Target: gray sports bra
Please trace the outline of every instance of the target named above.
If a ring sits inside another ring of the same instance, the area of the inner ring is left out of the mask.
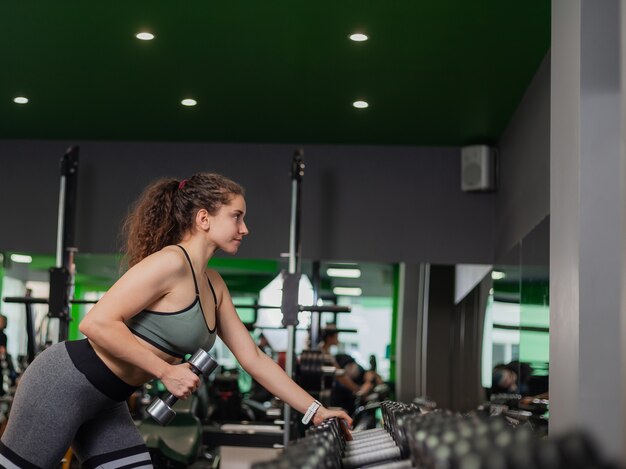
[[[125,322],[131,332],[159,349],[177,358],[182,358],[187,354],[193,354],[199,347],[207,351],[211,349],[215,341],[215,328],[211,330],[206,321],[201,304],[198,286],[189,255],[182,246],[177,245],[183,252],[190,266],[194,282],[196,297],[191,305],[180,311],[169,313],[151,311],[145,309]],[[215,292],[207,275],[207,280],[212,293],[217,313],[217,301]]]

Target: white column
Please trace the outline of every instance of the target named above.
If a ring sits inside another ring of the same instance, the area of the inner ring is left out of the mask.
[[[622,374],[626,361],[622,348],[622,304],[625,240],[623,227],[626,177],[623,148],[622,105],[620,56],[621,28],[620,0],[554,0],[552,6],[551,141],[551,248],[550,270],[551,317],[550,378],[550,431],[555,434],[575,426],[588,429],[610,455],[619,456],[624,438],[624,423],[622,407],[626,389]]]

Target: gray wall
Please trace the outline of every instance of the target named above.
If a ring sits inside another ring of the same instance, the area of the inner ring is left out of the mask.
[[[303,255],[308,258],[446,263],[492,263],[495,194],[467,194],[460,191],[459,148],[430,148],[351,146],[312,146],[305,146],[306,171],[303,192]],[[247,188],[248,220],[251,233],[240,251],[240,257],[273,258],[288,250],[290,189],[289,174],[293,145],[252,145],[115,142],[77,142],[81,145],[77,242],[81,252],[113,252],[119,248],[117,233],[130,204],[149,181],[162,176],[184,177],[201,170],[219,171],[243,184]],[[0,207],[3,213],[0,234],[0,250],[17,250],[53,253],[55,248],[58,188],[58,161],[70,142],[0,140]]]
[[[500,150],[500,173],[498,194],[495,205],[496,220],[495,225],[495,256],[497,262],[501,262],[504,255],[518,242],[548,215],[550,210],[550,52],[540,66],[504,133],[498,145]]]
[[[473,194],[460,192],[459,148],[348,146],[305,145],[306,171],[303,196],[303,255],[308,258],[391,262],[468,263],[495,263],[549,213],[550,157],[550,54],[542,63],[499,142],[500,179],[498,192],[491,194]],[[78,242],[81,252],[113,252],[119,250],[119,225],[129,206],[148,181],[164,176],[185,177],[197,171],[212,170],[229,175],[246,187],[251,234],[240,250],[241,257],[274,258],[287,250],[290,194],[289,167],[295,145],[262,145],[117,142],[77,142],[0,140],[0,208],[3,214],[0,232],[0,250],[18,250],[53,253],[55,244],[58,188],[58,161],[67,146],[75,142],[81,146],[81,164],[79,180]]]

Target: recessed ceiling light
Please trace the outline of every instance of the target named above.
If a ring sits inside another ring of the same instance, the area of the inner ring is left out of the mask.
[[[361,100],[353,102],[353,106],[356,108],[363,109],[368,107],[370,105],[366,102]]]
[[[195,106],[197,103],[197,101],[193,99],[189,98],[185,99],[184,98],[181,102],[182,105],[190,107],[191,106]]]
[[[368,36],[364,34],[360,33],[356,33],[349,36],[349,37],[352,41],[359,42],[367,41],[368,40]]]
[[[136,38],[137,38],[144,41],[148,41],[153,40],[155,36],[152,34],[148,32],[141,32],[137,34],[136,33]]]
[[[29,102],[28,98],[20,96],[21,97],[15,97],[13,101],[18,104],[25,104]]]
[[[336,295],[341,296],[361,296],[362,292],[362,289],[358,287],[334,287],[332,292]]]
[[[503,272],[499,271],[492,271],[491,276],[493,280],[501,280],[505,278],[506,276],[507,275]]]
[[[327,268],[327,274],[329,277],[344,278],[360,278],[361,274],[360,269],[356,268]]]
[[[10,258],[13,262],[20,263],[31,263],[32,261],[32,257],[28,255],[15,254],[11,254]]]

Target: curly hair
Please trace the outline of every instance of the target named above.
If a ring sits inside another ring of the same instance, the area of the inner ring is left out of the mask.
[[[134,204],[132,209],[124,221],[122,230],[125,240],[126,261],[129,268],[136,264],[146,257],[168,245],[179,243],[186,233],[192,228],[195,216],[200,209],[205,209],[211,214],[215,214],[222,205],[228,204],[234,195],[244,195],[243,187],[222,175],[214,173],[198,173],[188,179],[182,180],[171,178],[160,179],[147,187]]]

